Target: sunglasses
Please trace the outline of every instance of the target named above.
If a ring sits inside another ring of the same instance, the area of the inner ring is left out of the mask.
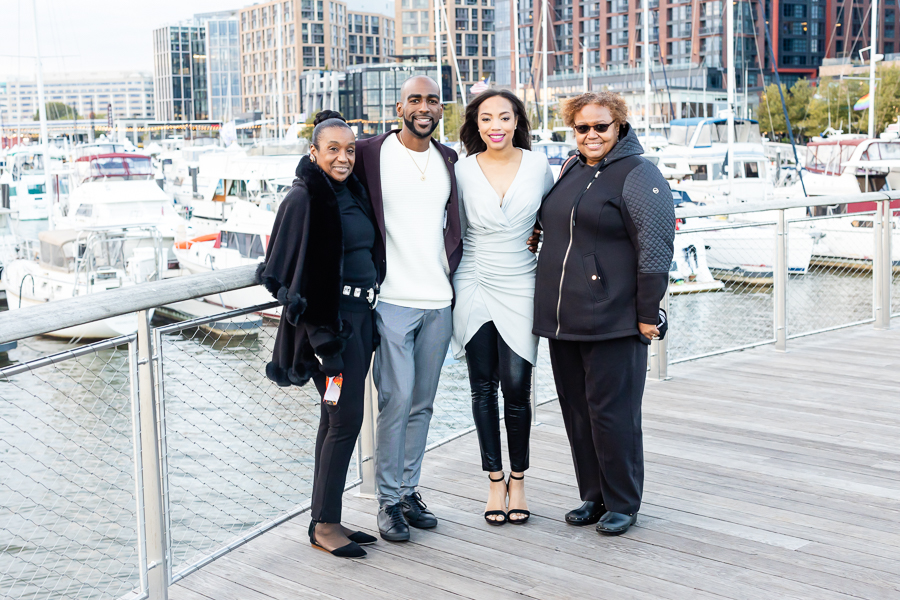
[[[612,123],[603,123],[605,124],[583,125],[575,125],[573,128],[577,133],[582,135],[588,133],[591,128],[598,133],[606,133]]]

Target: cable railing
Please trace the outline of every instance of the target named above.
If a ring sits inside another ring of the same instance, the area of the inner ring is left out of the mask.
[[[151,322],[151,312],[165,305],[256,285],[254,266],[161,281],[0,313],[0,343],[19,340],[9,357],[17,362],[0,368],[0,595],[5,598],[66,597],[89,598],[164,598],[169,586],[244,543],[309,508],[320,400],[313,386],[280,388],[265,378],[265,362],[270,361],[278,322],[259,316],[274,302],[175,323]],[[763,203],[676,208],[679,224],[669,292],[663,302],[671,317],[668,339],[651,344],[648,377],[666,380],[670,365],[767,344],[784,351],[793,338],[860,324],[889,328],[891,316],[900,316],[900,210],[889,206],[899,192]],[[428,442],[429,450],[474,430],[466,363],[445,359]],[[374,493],[375,408],[378,392],[369,380],[363,428],[346,485],[365,497]],[[137,321],[137,333],[82,346],[51,341],[42,334],[127,313]],[[533,406],[553,401],[557,393],[544,340],[533,377]],[[866,211],[808,217],[806,206],[859,207]]]

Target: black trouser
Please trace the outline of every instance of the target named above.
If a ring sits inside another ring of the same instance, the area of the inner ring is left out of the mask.
[[[608,511],[634,515],[640,508],[644,476],[641,419],[641,402],[646,378],[647,348],[636,335],[597,342],[549,341],[550,356],[564,422],[572,452],[581,499],[585,501],[602,501]]]
[[[338,403],[333,406],[321,401],[321,414],[315,449],[315,466],[310,518],[318,522],[341,523],[342,498],[349,464],[363,422],[365,382],[372,356],[374,343],[374,312],[366,308],[364,312],[351,312],[342,310],[342,318],[352,323],[353,331],[342,354],[343,366],[343,383]],[[319,373],[312,377],[320,396],[325,393],[326,375]]]
[[[503,471],[502,465],[498,400],[498,383],[503,391],[505,420],[510,458],[511,471],[522,472],[529,467],[529,443],[531,419],[531,388],[532,364],[509,349],[492,322],[484,324],[465,346],[472,397],[473,415],[480,446],[483,470],[490,472]]]

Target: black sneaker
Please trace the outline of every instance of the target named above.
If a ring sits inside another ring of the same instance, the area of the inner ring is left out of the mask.
[[[404,516],[400,502],[392,505],[388,505],[380,508],[377,519],[380,534],[382,538],[388,541],[407,541],[410,539],[409,526]]]
[[[435,528],[438,522],[437,519],[433,513],[427,509],[427,505],[423,501],[419,492],[416,492],[402,497],[400,503],[404,517],[410,526],[423,529]]]

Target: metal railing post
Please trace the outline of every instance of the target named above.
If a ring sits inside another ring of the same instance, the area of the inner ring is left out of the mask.
[[[668,360],[667,349],[668,339],[657,339],[652,341],[650,347],[649,363],[650,367],[649,374],[650,379],[655,380],[664,381],[669,379],[667,372]],[[660,303],[661,308],[668,314],[669,310],[669,290],[667,286],[666,293]],[[668,335],[671,335],[671,320],[669,320],[669,331]]]
[[[787,330],[786,319],[787,302],[788,256],[788,239],[786,223],[785,210],[781,209],[777,211],[775,259],[773,267],[773,284],[775,343],[776,351],[786,351]]]
[[[146,534],[146,552],[148,579],[149,600],[167,600],[168,576],[161,479],[158,438],[158,425],[153,370],[150,319],[148,312],[144,310],[137,312],[138,376],[138,383],[140,418],[143,500]]]
[[[874,308],[875,328],[881,330],[890,328],[891,302],[892,265],[890,249],[891,224],[890,217],[890,201],[882,201],[877,204],[874,226],[874,253],[873,268],[874,290]]]
[[[884,329],[890,329],[892,310],[893,270],[893,261],[892,246],[894,222],[892,220],[892,211],[890,199],[884,203],[884,227],[882,243],[884,260],[885,276],[885,288],[883,292],[883,304],[885,307],[885,325]]]
[[[378,393],[374,383],[372,372],[373,360],[365,383],[364,406],[364,417],[357,450],[358,470],[361,481],[357,495],[359,497],[375,499],[377,495],[375,476],[375,417],[378,398]]]

